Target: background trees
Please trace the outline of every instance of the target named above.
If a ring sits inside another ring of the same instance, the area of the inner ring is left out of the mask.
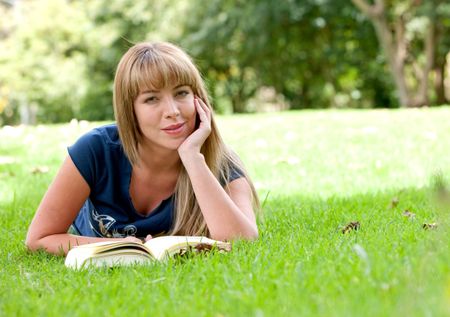
[[[378,57],[377,43],[370,25],[364,21],[357,21],[357,11],[346,1],[285,1],[281,2],[273,0],[257,1],[219,1],[215,0],[196,11],[194,21],[187,25],[184,40],[186,46],[195,48],[195,55],[201,57],[206,69],[213,73],[215,84],[221,83],[220,78],[224,78],[224,84],[230,92],[234,92],[233,110],[240,111],[246,107],[238,103],[243,103],[261,86],[272,86],[288,100],[292,108],[353,107],[369,107],[375,104],[386,107],[392,106],[389,94],[391,83],[381,80],[386,74]]]
[[[441,0],[424,1],[420,0],[408,1],[398,1],[376,0],[372,5],[365,0],[351,0],[363,13],[368,17],[374,26],[379,42],[389,66],[397,90],[400,105],[409,107],[429,105],[430,101],[429,83],[431,74],[434,70],[435,93],[439,102],[445,102],[443,69],[447,55],[449,51],[448,41],[443,35],[449,31],[448,17],[450,12],[450,5]]]
[[[34,123],[38,120],[51,121],[67,120],[73,118],[90,83],[85,73],[86,58],[84,33],[88,27],[87,21],[79,8],[79,3],[68,4],[63,1],[46,1],[44,6],[39,2],[11,1],[7,8],[3,8],[2,17],[2,39],[0,43],[0,98],[6,100],[2,113],[6,122],[15,121],[20,116],[23,123]]]
[[[450,26],[450,5],[443,0],[376,0],[372,2],[365,0],[285,0],[212,0],[208,1],[140,0],[71,0],[20,0],[1,0],[0,6],[0,117],[3,123],[46,121],[50,122],[66,121],[72,118],[95,120],[112,119],[112,83],[115,67],[120,57],[132,43],[144,40],[170,40],[182,46],[195,58],[207,81],[217,110],[240,112],[257,111],[269,103],[273,108],[374,107],[422,106],[448,103],[448,59],[450,48],[449,32]]]

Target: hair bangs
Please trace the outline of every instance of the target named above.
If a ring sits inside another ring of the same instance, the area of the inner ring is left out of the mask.
[[[193,75],[196,71],[189,60],[185,59],[175,58],[168,54],[152,54],[147,50],[136,62],[133,69],[131,77],[132,79],[131,87],[136,87],[135,96],[144,91],[153,90],[160,90],[166,87],[174,87],[180,85],[186,85],[190,86],[195,90],[197,87],[196,79]]]

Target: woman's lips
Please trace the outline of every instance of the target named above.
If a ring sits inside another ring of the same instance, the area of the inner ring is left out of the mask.
[[[178,134],[183,131],[183,128],[185,124],[184,122],[182,123],[174,124],[166,127],[162,129],[164,132],[170,135],[174,135]]]

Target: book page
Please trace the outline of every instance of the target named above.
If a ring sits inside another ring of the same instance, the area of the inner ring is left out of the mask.
[[[116,263],[120,265],[130,263],[138,259],[138,262],[147,261],[151,259],[164,260],[182,250],[200,245],[215,246],[219,249],[229,251],[231,250],[231,244],[224,242],[213,240],[206,237],[198,236],[162,236],[150,240],[143,244],[135,242],[125,241],[108,241],[82,245],[72,248],[68,253],[65,262],[66,266],[74,268],[80,268],[85,266],[85,263],[92,263],[98,267],[100,262],[110,265]]]
[[[172,255],[178,251],[186,248],[190,246],[195,246],[201,244],[207,244],[212,246],[216,245],[220,248],[228,250],[231,248],[231,244],[227,243],[210,239],[206,237],[200,236],[162,236],[164,237],[159,237],[149,240],[145,244],[151,252],[154,257],[159,260],[163,260],[167,257]]]
[[[100,256],[91,258],[86,261],[85,266],[95,266],[100,267],[107,266],[105,267],[122,266],[144,264],[149,263],[153,258],[147,253],[141,253],[143,254],[121,252],[121,253],[111,255],[106,253],[104,256]]]
[[[96,261],[95,258],[103,257],[110,263],[111,261],[115,261],[114,258],[123,259],[118,262],[124,261],[122,262],[132,261],[134,256],[143,259],[151,259],[153,256],[146,246],[140,243],[127,241],[104,241],[106,242],[101,242],[82,245],[74,247],[68,253],[66,257],[65,264],[67,267],[78,268],[83,267],[87,261]]]
[[[81,245],[73,248],[79,249],[81,250],[77,252],[81,252],[91,254],[96,254],[105,252],[110,250],[123,249],[127,248],[134,249],[143,250],[144,252],[151,253],[145,245],[136,242],[126,241],[106,241],[102,242],[99,242]]]
[[[90,256],[86,256],[86,254],[79,254],[73,253],[66,258],[65,265],[68,267],[77,269],[84,268],[91,266],[101,267],[104,266],[110,267],[114,266],[118,266],[148,263],[150,261],[155,259],[147,252],[142,251],[134,249],[130,252],[125,249],[123,250],[116,250],[104,253],[96,254]]]

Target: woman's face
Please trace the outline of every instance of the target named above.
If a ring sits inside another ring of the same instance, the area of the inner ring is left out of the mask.
[[[194,95],[191,87],[187,85],[177,85],[172,87],[168,87],[158,90],[150,90],[141,91],[134,102],[134,108],[137,119],[143,138],[142,142],[156,150],[158,149],[167,149],[176,150],[182,143],[195,129],[196,117],[196,112],[194,104]]]

